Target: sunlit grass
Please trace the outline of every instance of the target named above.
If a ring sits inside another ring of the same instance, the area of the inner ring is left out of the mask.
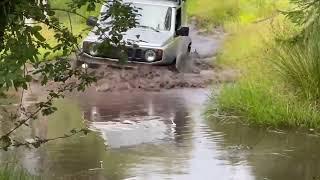
[[[5,166],[4,166],[0,168],[0,179],[3,180],[40,180],[40,178],[35,176],[30,175],[29,173],[22,169],[13,167]]]
[[[295,92],[303,98],[308,100],[313,101],[319,104],[320,96],[320,36],[318,32],[320,26],[316,25],[313,32],[310,32],[307,39],[298,43],[294,44],[291,42],[281,42],[277,47],[272,49],[272,59],[278,74]]]
[[[273,41],[277,38],[274,31],[275,25],[269,22],[246,25],[239,25],[238,28],[232,26],[230,30],[232,34],[227,40],[221,53],[218,58],[220,64],[241,70],[240,80],[236,83],[232,85],[227,85],[223,87],[220,95],[217,100],[219,104],[219,108],[225,112],[240,116],[248,122],[255,124],[276,127],[295,127],[320,128],[320,113],[314,103],[297,95],[294,90],[287,86],[285,81],[279,75],[273,63],[277,61],[280,63],[291,63],[292,56],[283,62],[279,62],[275,55],[276,50],[281,50],[281,46]],[[280,21],[280,24],[285,24],[284,19],[280,17],[274,21]],[[293,54],[294,50],[290,49],[287,53]],[[306,54],[298,57],[310,56]],[[292,25],[290,29],[296,29]],[[283,73],[288,74],[289,72],[282,71]],[[306,75],[304,71],[301,75]]]
[[[79,39],[79,44],[83,38],[85,38],[88,33],[90,28],[86,25],[86,19],[83,17],[95,16],[99,16],[101,5],[97,4],[96,10],[92,12],[88,12],[86,8],[87,7],[83,7],[76,12],[82,16],[80,16],[74,13],[68,13],[64,11],[58,11],[60,10],[55,11],[55,15],[59,20],[63,26],[68,28],[75,36],[81,35],[83,37]],[[42,34],[46,39],[47,43],[49,43],[51,47],[56,46],[58,42],[54,36],[55,34],[53,30],[43,25],[42,28],[43,28],[41,32]],[[69,3],[73,2],[70,0],[49,0],[52,7],[52,8],[61,9],[68,9],[68,3]],[[54,58],[62,55],[62,52],[56,52],[51,54],[45,59],[54,59]],[[40,49],[40,59],[46,53],[46,49]]]
[[[239,13],[239,3],[235,0],[214,1],[210,0],[190,0],[188,6],[188,12],[190,16],[192,16],[196,17],[201,26],[215,25],[219,25],[226,21],[231,19],[237,17]]]
[[[238,82],[231,85],[229,84],[222,87],[221,94],[212,103],[218,103],[218,109],[224,113],[238,116],[242,119],[250,123],[260,125],[276,127],[299,127],[314,128],[318,129],[320,126],[320,112],[314,102],[301,97],[296,92],[295,86],[288,86],[288,80],[294,81],[300,80],[310,89],[315,86],[313,89],[317,91],[317,81],[313,78],[308,82],[307,77],[316,77],[320,77],[317,73],[319,70],[315,64],[319,63],[316,54],[312,54],[309,49],[302,53],[301,49],[297,49],[286,46],[281,46],[275,39],[288,37],[297,32],[298,28],[289,23],[282,15],[275,18],[257,23],[247,23],[230,21],[224,22],[224,27],[228,35],[222,49],[217,58],[218,64],[224,67],[230,67],[240,70],[240,76]],[[315,44],[313,47],[318,48]],[[207,112],[212,114],[212,111]],[[284,77],[281,76],[281,72]]]
[[[205,27],[224,25],[230,22],[238,22],[242,24],[252,23],[253,22],[265,18],[269,16],[273,16],[277,12],[277,8],[283,7],[287,5],[287,0],[225,0],[221,1],[205,0],[189,0],[188,3],[188,12],[189,16],[197,17],[196,18],[200,26]]]
[[[295,127],[316,128],[320,128],[320,113],[316,107],[308,101],[302,101],[296,97],[290,94],[287,95],[280,93],[275,89],[265,84],[256,82],[239,82],[235,84],[224,86],[219,97],[218,96],[219,109],[230,114],[236,115],[240,117],[244,120],[252,124],[275,127]]]

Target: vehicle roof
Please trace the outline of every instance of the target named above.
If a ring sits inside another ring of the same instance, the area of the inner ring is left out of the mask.
[[[122,2],[129,3],[133,3],[146,4],[157,5],[162,6],[175,7],[179,7],[180,5],[180,0],[125,0]]]

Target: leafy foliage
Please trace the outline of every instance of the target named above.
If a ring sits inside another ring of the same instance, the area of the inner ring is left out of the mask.
[[[301,42],[305,40],[308,40],[309,36],[313,36],[313,33],[317,33],[317,32],[320,27],[320,0],[290,0],[291,4],[294,6],[291,10],[287,12],[283,12],[283,14],[287,16],[289,20],[298,26],[302,28],[302,30],[300,34],[293,38],[293,42],[297,42],[297,43]]]
[[[288,12],[284,12],[291,21],[297,24],[307,26],[314,23],[315,21],[319,20],[320,12],[320,0],[290,0],[291,4],[295,5],[295,6],[292,10]]]
[[[0,2],[0,93],[3,94],[10,89],[13,88],[17,90],[22,89],[28,89],[28,84],[33,80],[35,76],[40,77],[40,82],[42,86],[46,86],[50,82],[56,83],[57,88],[48,92],[48,96],[46,101],[38,103],[36,108],[33,112],[29,112],[21,105],[19,109],[19,113],[12,118],[16,126],[0,137],[2,148],[6,150],[12,146],[20,147],[20,145],[37,147],[49,140],[37,139],[31,144],[27,142],[18,142],[12,138],[12,134],[22,126],[28,126],[28,122],[37,118],[37,114],[40,113],[47,115],[54,113],[57,109],[53,106],[53,100],[59,98],[64,98],[64,91],[71,91],[75,90],[82,91],[95,81],[95,77],[80,69],[76,69],[72,68],[69,58],[72,53],[76,53],[80,51],[79,42],[82,38],[81,34],[73,35],[70,14],[74,14],[83,18],[87,18],[76,11],[80,8],[86,7],[87,11],[95,11],[97,4],[107,6],[107,11],[101,17],[111,20],[107,26],[98,24],[96,33],[101,35],[101,40],[106,44],[111,44],[115,46],[124,46],[122,39],[122,33],[136,25],[135,12],[134,8],[130,4],[126,4],[119,0],[112,0],[108,1],[100,0],[72,0],[65,9],[59,8],[52,8],[49,3],[39,0],[4,0]],[[42,33],[43,28],[47,28],[53,32],[57,43],[53,45],[49,43],[47,38]],[[66,12],[69,17],[69,27],[62,23],[56,15],[58,11]],[[54,59],[49,59],[50,55],[60,51],[60,55]],[[79,132],[88,133],[84,129],[77,131],[72,131],[71,134],[75,134]],[[44,50],[45,54],[39,51]]]

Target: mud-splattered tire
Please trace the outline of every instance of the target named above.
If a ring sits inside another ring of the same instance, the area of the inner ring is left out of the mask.
[[[175,68],[177,72],[180,72],[181,70],[181,64],[183,64],[183,59],[186,59],[187,56],[188,58],[191,54],[191,50],[192,46],[191,42],[188,46],[187,52],[186,54],[182,54],[178,55],[174,61],[174,63],[173,63]]]

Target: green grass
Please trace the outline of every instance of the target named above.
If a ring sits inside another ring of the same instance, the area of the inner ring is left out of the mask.
[[[34,176],[30,175],[29,173],[24,170],[20,169],[21,168],[17,168],[6,166],[0,168],[0,179],[3,180],[38,180],[41,178]]]
[[[218,100],[220,110],[240,117],[244,120],[252,124],[274,127],[281,128],[303,127],[306,128],[316,128],[320,127],[320,113],[314,105],[306,101],[302,101],[291,95],[285,95],[280,93],[266,85],[253,82],[247,83],[237,83],[233,85],[229,85],[225,86],[217,100]]]
[[[189,16],[194,16],[200,24],[202,26],[215,25],[219,25],[228,20],[238,16],[239,12],[239,4],[234,0],[217,1],[207,0],[190,0],[188,3],[188,10]]]
[[[277,41],[280,38],[290,37],[300,29],[289,22],[283,16],[279,15],[271,20],[259,21],[274,15],[275,10],[289,6],[286,1],[274,1],[273,5],[268,4],[267,1],[261,1],[260,6],[257,1],[243,0],[237,1],[240,5],[226,3],[212,2],[212,6],[208,6],[209,1],[201,0],[196,1],[191,1],[189,5],[189,14],[205,19],[206,23],[215,25],[218,24],[223,26],[228,35],[225,40],[223,47],[217,58],[218,64],[223,67],[236,69],[240,71],[238,82],[231,84],[223,85],[220,95],[212,100],[207,113],[211,115],[215,113],[217,109],[224,114],[239,116],[243,120],[252,124],[275,127],[279,127],[294,128],[299,127],[320,129],[320,112],[316,101],[309,99],[319,99],[320,95],[320,61],[318,61],[320,52],[320,36],[310,38],[314,41],[307,42],[302,46],[293,47],[292,45],[282,44]],[[228,5],[236,7],[238,12],[234,15],[220,16],[218,12],[212,10],[229,9]],[[244,11],[248,8],[248,12]]]
[[[86,19],[75,14],[70,13],[71,25],[70,27],[70,23],[68,13],[61,11],[56,11],[56,14],[55,14],[63,24],[64,25],[67,27],[71,28],[72,26],[73,33],[77,34],[82,33],[83,30],[88,28],[88,26],[86,24]],[[67,9],[68,9],[68,3],[70,3],[73,1],[71,0],[49,0],[52,7],[52,8]],[[96,7],[96,11],[90,12],[88,12],[85,6],[78,10],[77,11],[78,14],[80,14],[85,17],[94,16],[98,16],[100,11],[101,6],[100,5]],[[85,31],[84,33],[88,32],[89,31]]]
[[[217,99],[211,103],[218,103],[219,109],[226,113],[239,116],[248,122],[253,124],[277,127],[301,127],[318,129],[320,126],[320,112],[314,102],[298,95],[295,90],[279,75],[279,71],[289,80],[295,82],[295,78],[290,75],[290,69],[286,72],[278,66],[275,66],[275,62],[282,64],[292,62],[285,58],[281,63],[277,57],[275,50],[279,51],[279,45],[272,43],[274,41],[273,32],[269,23],[247,25],[240,28],[237,31],[233,30],[233,35],[228,37],[223,49],[218,58],[220,65],[241,70],[240,78],[235,84],[223,86],[221,93]],[[308,76],[303,66],[309,64],[301,62],[301,71],[291,71],[298,76],[302,75],[304,76],[296,79],[303,78],[303,83],[309,83],[305,76]],[[285,66],[281,68],[289,68],[294,66]],[[289,51],[291,56],[294,51]],[[307,56],[312,56],[309,54],[303,54]],[[300,53],[299,57],[303,57]],[[294,68],[297,68],[295,63]]]
[[[225,23],[233,22],[250,23],[264,17],[269,16],[276,12],[274,6],[284,6],[281,4],[285,4],[284,0],[225,0],[221,1],[205,0],[189,0],[188,3],[188,15],[196,18],[199,25],[203,27],[207,27],[225,25]]]
[[[318,25],[314,33],[310,33],[309,38],[302,42],[295,44],[283,42],[275,48],[273,50],[273,57],[272,55],[273,62],[278,73],[283,80],[303,98],[319,103],[320,97],[320,36],[318,32]]]
[[[80,42],[83,38],[85,38],[88,33],[90,28],[86,25],[86,19],[76,14],[72,13],[68,14],[67,12],[61,11],[55,11],[56,16],[62,24],[64,26],[68,28],[76,36],[81,35],[82,39],[80,39]],[[49,30],[47,27],[43,26],[42,33],[45,38],[50,45],[53,46],[57,44],[56,38],[54,36],[55,34],[53,30]],[[68,3],[72,3],[72,0],[49,0],[50,4],[52,8],[61,9],[68,9]],[[85,17],[94,16],[99,16],[101,5],[97,5],[95,12],[88,12],[85,6],[78,10],[77,9],[77,13]],[[47,59],[53,59],[58,56],[62,55],[62,52],[56,52],[47,57]],[[40,52],[41,55],[44,55],[46,51],[43,49],[41,49]],[[70,14],[70,18],[69,20],[69,16]]]

